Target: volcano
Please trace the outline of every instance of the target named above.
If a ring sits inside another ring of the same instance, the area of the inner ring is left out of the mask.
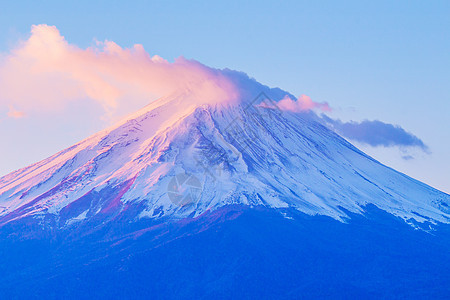
[[[258,297],[273,298],[326,297],[332,295],[347,297],[385,297],[389,295],[404,297],[446,297],[450,281],[450,196],[384,165],[359,150],[332,130],[313,112],[294,113],[278,109],[279,91],[269,89],[237,102],[201,103],[191,100],[188,90],[161,98],[115,125],[44,160],[0,178],[1,291],[5,297],[63,297],[204,298]]]

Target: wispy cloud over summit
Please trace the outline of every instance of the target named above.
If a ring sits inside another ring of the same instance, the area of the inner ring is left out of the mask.
[[[54,110],[65,106],[70,102],[87,99],[97,102],[109,115],[128,105],[142,106],[154,99],[181,90],[186,90],[193,94],[195,101],[219,101],[236,98],[237,92],[233,84],[219,71],[192,60],[181,57],[171,63],[156,55],[151,57],[139,43],[129,49],[125,49],[111,41],[97,42],[95,46],[83,49],[67,42],[55,26],[36,25],[32,27],[30,37],[1,58],[0,65],[0,105],[14,108],[8,116],[13,117],[24,116],[18,112],[28,113],[33,111]]]
[[[331,111],[331,109],[327,102],[321,103],[312,101],[310,97],[306,95],[301,95],[295,100],[291,99],[289,96],[285,96],[282,100],[277,103],[278,107],[283,110],[291,111],[296,112],[300,112],[309,110],[316,109],[323,111]]]
[[[11,104],[9,107],[9,112],[8,110],[7,116],[13,118],[21,118],[25,116],[25,113],[21,111],[16,110]]]
[[[188,99],[200,104],[241,99],[249,100],[262,91],[267,92],[277,103],[279,109],[296,113],[308,111],[332,111],[327,102],[315,102],[308,96],[302,95],[297,98],[287,92],[277,88],[272,89],[261,84],[244,73],[226,69],[220,70],[208,67],[194,60],[189,60],[182,57],[170,62],[157,55],[151,56],[139,43],[128,49],[110,41],[97,42],[92,46],[84,49],[68,42],[55,26],[34,25],[28,38],[0,58],[0,106],[9,118],[21,118],[43,112],[51,112],[65,110],[71,114],[69,107],[78,101],[88,101],[87,109],[99,108],[108,119],[122,117],[160,97],[180,92],[189,93]],[[337,132],[350,139],[373,146],[391,146],[418,147],[425,151],[429,150],[422,140],[398,126],[378,121],[344,122],[323,116],[324,120]]]

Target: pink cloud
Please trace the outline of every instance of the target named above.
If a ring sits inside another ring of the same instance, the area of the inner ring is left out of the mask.
[[[135,108],[143,106],[155,99],[179,91],[185,91],[191,95],[191,99],[200,103],[209,103],[235,99],[239,96],[237,90],[231,82],[217,70],[205,66],[197,62],[180,57],[175,62],[171,63],[158,56],[151,56],[138,44],[129,49],[125,49],[111,41],[97,42],[96,46],[83,49],[68,43],[55,26],[36,25],[31,28],[31,36],[5,55],[0,62],[0,105],[13,106],[20,111],[11,112],[10,116],[17,117],[21,112],[32,113],[38,111],[51,111],[65,108],[71,102],[89,99],[98,103],[109,116],[130,106]]]
[[[7,117],[16,118],[21,118],[25,116],[25,113],[17,110],[16,109],[15,110],[13,106],[9,106],[9,110],[7,114],[9,116]]]
[[[292,100],[287,94],[283,99],[278,102],[277,105],[281,110],[284,110],[296,112],[300,112],[309,110],[318,109],[322,111],[331,111],[331,109],[328,104],[329,103],[323,102],[325,103],[320,103],[312,101],[310,97],[305,95],[301,95],[297,100]]]

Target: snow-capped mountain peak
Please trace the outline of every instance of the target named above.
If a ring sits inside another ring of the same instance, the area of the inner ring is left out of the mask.
[[[260,105],[265,101],[272,101],[262,93],[253,101],[211,103],[195,101],[185,92],[156,101],[117,124],[89,138],[42,161],[0,178],[0,222],[5,223],[25,217],[46,219],[51,216],[59,226],[67,226],[100,215],[109,217],[133,210],[131,219],[196,216],[228,204],[259,205],[282,210],[296,209],[311,215],[319,214],[342,220],[346,218],[347,212],[364,213],[365,207],[370,204],[406,220],[450,223],[449,196],[383,165],[364,154],[318,121],[312,113],[292,113],[279,111],[275,105]]]

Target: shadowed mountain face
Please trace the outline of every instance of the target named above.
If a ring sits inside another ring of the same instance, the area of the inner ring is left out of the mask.
[[[297,211],[289,211],[291,219],[287,219],[276,209],[236,205],[223,207],[198,217],[169,222],[148,219],[133,223],[123,219],[101,225],[89,223],[55,232],[42,232],[39,238],[26,239],[10,236],[23,228],[10,225],[3,227],[0,248],[2,260],[0,288],[4,297],[86,298],[148,298],[167,299],[255,297],[288,299],[297,298],[353,298],[357,297],[372,298],[446,298],[450,281],[450,254],[449,225],[440,225],[431,233],[414,229],[402,220],[372,206],[368,207],[364,215],[348,213],[351,217],[346,224],[325,216],[309,216]]]
[[[262,93],[255,101],[235,104],[196,105],[180,95],[160,99],[122,122],[40,162],[0,178],[0,245],[2,281],[0,287],[5,296],[83,297],[110,297],[200,298],[244,296],[248,297],[291,298],[335,295],[377,297],[389,295],[443,297],[449,283],[450,265],[449,210],[450,196],[380,164],[325,127],[313,113],[295,114],[281,111]]]

